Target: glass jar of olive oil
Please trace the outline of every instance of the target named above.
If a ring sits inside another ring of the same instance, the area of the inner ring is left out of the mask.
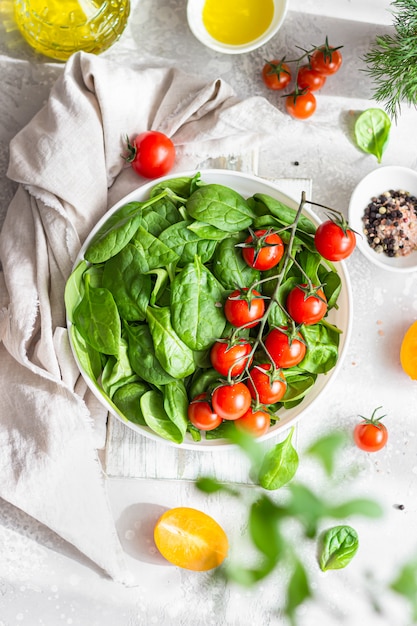
[[[81,50],[98,54],[110,47],[120,36],[125,28],[129,16],[130,6],[130,0],[14,0],[14,12],[16,24],[26,41],[38,52],[52,58],[64,61],[75,52]]]

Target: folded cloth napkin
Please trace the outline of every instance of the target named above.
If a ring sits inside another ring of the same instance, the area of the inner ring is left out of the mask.
[[[150,128],[162,131],[172,138],[177,150],[177,160],[174,172],[208,157],[235,155],[250,150],[271,137],[271,129],[279,125],[281,114],[263,98],[255,97],[240,101],[229,86],[220,79],[207,83],[173,68],[149,67],[140,69],[120,66],[109,60],[78,52],[69,60],[51,92],[47,103],[11,142],[8,177],[20,184],[9,207],[0,238],[0,257],[4,272],[0,279],[0,352],[1,366],[0,389],[0,496],[47,526],[76,547],[115,580],[127,582],[125,563],[106,495],[105,481],[97,450],[104,445],[106,412],[88,390],[79,374],[71,353],[66,330],[64,288],[80,246],[95,223],[112,204],[143,182],[123,161],[124,138]]]

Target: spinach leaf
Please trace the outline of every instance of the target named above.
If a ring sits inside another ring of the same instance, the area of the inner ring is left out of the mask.
[[[358,550],[359,542],[357,533],[352,527],[345,525],[339,525],[331,528],[324,532],[321,538],[321,545],[319,555],[319,564],[322,571],[333,569],[340,569],[346,567],[350,562]]]
[[[245,199],[236,191],[223,185],[215,184],[209,184],[199,188],[190,196],[185,205],[188,212],[194,219],[202,221],[212,225],[226,232],[236,232],[248,228],[251,224],[255,216]]]
[[[128,343],[128,352],[129,360],[134,371],[140,378],[154,385],[164,385],[175,380],[172,376],[165,371],[156,356],[151,333],[148,325],[144,324],[136,326],[131,326],[126,324],[124,327]]]
[[[86,261],[81,261],[73,271],[69,277],[65,286],[64,297],[65,305],[69,321],[73,323],[73,312],[80,301],[84,292],[83,274],[87,268],[87,264]]]
[[[282,224],[284,226],[293,225],[295,220],[297,211],[291,208],[267,194],[257,193],[253,197],[254,201],[263,205],[264,215],[269,213],[276,217]],[[313,222],[305,215],[301,215],[298,222],[297,228],[302,231],[309,234],[314,235],[316,231],[316,228]],[[258,215],[262,214],[262,208],[258,206],[255,211]]]
[[[152,289],[151,276],[141,273],[143,263],[139,252],[135,246],[129,243],[115,256],[108,260],[104,265],[103,278],[103,287],[107,288],[112,294],[117,305],[121,318],[127,321],[141,321],[145,320],[147,307],[149,303]]]
[[[377,108],[369,108],[360,114],[355,123],[354,131],[356,143],[361,150],[367,153],[374,155],[377,159],[378,163],[380,163],[384,152],[388,143],[391,126],[391,120],[384,110]]]
[[[91,347],[84,339],[74,324],[70,326],[70,331],[72,343],[78,360],[81,366],[95,385],[100,376],[102,367],[101,357],[100,353]]]
[[[200,258],[196,256],[193,263],[188,264],[178,273],[171,286],[171,297],[172,325],[178,335],[191,350],[203,350],[209,347],[216,339],[221,336],[226,324],[226,320],[221,305],[224,295],[223,288],[206,266],[202,264]]]
[[[150,198],[158,195],[162,192],[168,190],[172,191],[176,196],[180,196],[186,199],[191,195],[195,178],[199,179],[201,175],[197,174],[196,177],[179,177],[161,181],[155,185],[152,189],[150,193]]]
[[[141,397],[149,390],[149,386],[142,382],[131,382],[119,387],[116,391],[112,399],[113,402],[125,418],[134,423],[141,425],[146,425],[146,422],[141,411],[140,402]]]
[[[210,367],[210,368],[202,370],[200,369],[196,370],[196,371],[192,378],[189,389],[189,397],[192,399],[198,395],[205,392],[209,392],[217,386],[219,382],[219,373],[214,369]]]
[[[201,221],[195,220],[189,224],[188,228],[202,239],[217,241],[221,240],[228,236],[228,233],[216,227]]]
[[[183,436],[176,425],[171,421],[164,408],[163,394],[156,390],[150,390],[141,396],[140,401],[140,407],[144,419],[149,428],[154,432],[163,438],[178,444],[183,442]]]
[[[244,288],[260,279],[260,272],[247,265],[242,256],[237,244],[242,243],[247,235],[243,233],[239,233],[228,237],[218,244],[213,258],[212,269],[214,275],[225,289],[234,289],[238,286]]]
[[[292,428],[284,441],[277,444],[266,453],[260,468],[258,480],[260,485],[264,488],[270,490],[275,490],[280,488],[291,480],[294,476],[297,470],[299,462],[298,454],[292,444],[292,439],[294,428]]]
[[[403,565],[395,579],[394,579],[390,585],[391,589],[409,601],[412,614],[413,623],[417,623],[417,559],[414,557],[413,559]]]
[[[169,307],[148,307],[147,314],[147,320],[152,338],[156,357],[166,372],[175,378],[184,378],[194,372],[195,366],[192,350],[182,341],[173,328],[171,322],[171,312]]]
[[[169,418],[177,427],[183,437],[184,437],[189,423],[188,418],[188,398],[186,389],[183,380],[176,380],[162,387],[164,409]]]
[[[294,405],[294,401],[297,404],[304,398],[306,394],[316,381],[316,375],[312,374],[308,372],[304,372],[297,367],[293,367],[286,371],[287,388],[282,401],[285,408],[289,408]]]
[[[128,348],[127,341],[123,338],[121,338],[119,346],[119,352],[117,358],[111,355],[107,360],[102,371],[101,382],[103,389],[111,399],[118,388],[128,383],[136,381],[138,378],[137,374],[133,371],[131,364],[128,357]]]
[[[207,263],[212,257],[216,248],[216,241],[207,239],[203,239],[187,227],[193,222],[189,221],[181,221],[165,229],[159,236],[159,240],[178,254],[179,258],[177,263],[177,267],[182,267],[188,263],[192,263],[196,254],[200,257],[202,263]]]
[[[154,236],[157,237],[168,227],[178,222],[182,219],[180,214],[175,204],[170,198],[164,197],[159,200],[154,204],[145,208],[142,212],[142,218],[141,225],[150,233]]]
[[[296,623],[295,618],[297,608],[303,604],[306,600],[312,596],[307,574],[306,569],[299,559],[296,559],[293,571],[288,584],[286,598],[285,613],[288,617],[290,621],[290,624],[295,626]]]
[[[74,322],[78,330],[88,344],[100,353],[117,355],[119,350],[119,346],[121,331],[121,323],[116,304],[112,295],[107,289],[90,287],[90,279],[87,273],[85,280],[85,291],[81,300],[75,309],[73,314]]]
[[[94,263],[100,263],[107,260],[116,254],[130,241],[137,229],[141,221],[141,211],[142,203],[136,202],[131,202],[123,206],[112,214],[99,229],[91,241],[84,255],[87,261]]]
[[[140,273],[146,273],[155,269],[164,267],[177,261],[179,257],[175,251],[169,248],[161,241],[146,230],[143,226],[139,226],[131,243],[136,247],[138,253],[137,258],[137,263]]]
[[[315,373],[325,373],[334,367],[338,359],[339,331],[335,328],[323,322],[308,326],[303,326],[301,333],[306,341],[307,347],[306,355],[303,360],[299,365],[300,368],[308,372]]]
[[[336,306],[338,297],[339,297],[341,289],[341,279],[339,275],[336,271],[329,271],[321,266],[318,271],[319,282],[323,285],[323,290],[326,296],[328,307],[329,310]]]

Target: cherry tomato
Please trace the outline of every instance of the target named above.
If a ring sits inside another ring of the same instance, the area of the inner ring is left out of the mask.
[[[289,314],[294,321],[298,324],[312,325],[320,321],[325,315],[327,311],[327,301],[324,293],[322,289],[314,289],[314,293],[310,295],[309,287],[304,283],[293,288],[289,293],[286,300],[286,307]]]
[[[279,60],[271,60],[273,61],[266,62],[262,70],[262,79],[267,88],[273,90],[282,90],[288,85],[291,79],[291,71],[289,65]]]
[[[342,56],[339,51],[328,46],[324,46],[314,51],[310,58],[310,64],[312,69],[326,76],[334,74],[339,70],[342,63]]]
[[[269,430],[271,421],[268,413],[259,409],[258,410],[254,410],[250,407],[244,415],[235,421],[236,428],[249,434],[255,437],[263,436]]]
[[[356,244],[356,236],[353,230],[346,225],[337,223],[333,220],[329,219],[319,225],[316,231],[315,238],[315,245],[318,252],[326,259],[332,261],[339,261],[348,257],[354,251]]]
[[[175,147],[171,139],[162,133],[157,131],[145,131],[135,137],[132,143],[128,141],[128,149],[129,153],[126,160],[137,174],[146,178],[156,178],[164,175],[170,171],[174,164],[175,160]]]
[[[243,372],[246,366],[250,364],[250,361],[248,356],[251,351],[251,346],[249,342],[241,338],[237,343],[230,345],[226,342],[219,341],[214,343],[210,352],[210,357],[211,363],[214,369],[224,376],[228,376],[230,371],[230,376],[237,376]]]
[[[233,326],[238,327],[244,326],[248,328],[252,327],[258,324],[264,313],[265,309],[264,301],[260,293],[255,290],[251,290],[249,297],[244,294],[249,290],[246,288],[242,290],[236,288],[228,297],[224,306],[224,311],[226,318]]]
[[[188,407],[188,418],[193,425],[200,430],[207,431],[213,430],[222,423],[222,418],[217,415],[213,410],[210,404],[207,400],[207,395],[203,393],[195,397],[190,403]]]
[[[246,244],[242,249],[242,257],[249,266],[262,271],[270,269],[276,266],[282,258],[284,251],[283,241],[279,235],[273,231],[260,229],[255,231],[252,235],[247,238],[244,243]]]
[[[298,86],[302,89],[307,89],[310,91],[315,91],[321,89],[324,85],[326,81],[326,77],[322,74],[313,69],[310,66],[306,65],[300,67],[298,71],[297,78],[297,82]]]
[[[212,406],[214,410],[222,419],[229,420],[235,420],[240,418],[247,412],[250,407],[252,399],[248,388],[244,383],[239,382],[229,385],[222,385],[216,388],[212,395]]]
[[[274,327],[268,334],[265,340],[265,345],[270,356],[275,364],[277,368],[289,368],[294,366],[301,362],[305,355],[306,351],[306,346],[300,333],[295,337],[291,337],[286,328],[279,329]]]
[[[364,421],[356,425],[354,429],[354,440],[356,445],[361,449],[368,452],[375,452],[381,450],[386,445],[388,438],[388,432],[386,427],[380,420],[386,416],[382,416],[379,418],[375,418],[376,412],[382,407],[378,407],[373,413],[370,419],[366,418],[363,418]]]
[[[251,370],[249,379],[247,385],[253,398],[262,404],[269,405],[280,401],[284,396],[287,386],[285,379],[282,373],[273,369],[271,363],[265,363],[254,366]]]
[[[306,119],[313,115],[316,109],[317,102],[315,96],[309,90],[296,95],[292,94],[288,95],[285,102],[286,110],[293,118],[300,119]]]

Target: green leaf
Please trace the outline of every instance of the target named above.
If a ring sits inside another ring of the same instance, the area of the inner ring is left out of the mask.
[[[302,563],[297,559],[287,588],[287,595],[285,609],[285,613],[289,619],[291,624],[295,626],[296,622],[296,609],[303,604],[306,600],[312,596],[311,590],[309,585],[307,573]]]
[[[254,217],[254,213],[244,198],[236,191],[228,187],[217,184],[209,184],[197,189],[186,202],[186,208],[189,214],[196,220],[210,224],[221,230],[232,233],[248,228],[251,224]]]
[[[417,623],[417,559],[414,559],[409,562],[404,564],[396,577],[390,585],[390,588],[402,596],[409,601],[411,607],[413,623]]]
[[[340,452],[340,448],[346,443],[347,437],[345,433],[339,431],[335,431],[324,436],[317,440],[308,448],[307,453],[316,458],[320,461],[327,474],[329,476],[333,473],[336,459]]]
[[[166,372],[175,378],[184,378],[194,372],[195,366],[192,350],[186,345],[176,333],[171,324],[171,312],[169,307],[148,307],[147,314],[147,320],[152,338],[156,357]]]
[[[380,164],[382,156],[388,142],[390,132],[391,124],[390,118],[385,111],[379,108],[369,108],[359,115],[356,121],[354,130],[356,142],[359,148],[366,153],[373,154],[377,159]]]
[[[140,397],[140,408],[144,419],[147,425],[156,433],[163,438],[178,444],[182,443],[183,439],[183,435],[175,424],[171,421],[164,408],[163,396],[158,390],[149,390]]]
[[[342,569],[348,565],[358,550],[359,542],[357,532],[351,526],[343,525],[330,528],[321,535],[321,543],[319,555],[319,564],[322,571],[333,569]]]
[[[265,456],[259,472],[259,484],[264,488],[270,490],[275,490],[280,488],[291,480],[294,476],[297,470],[299,462],[298,454],[292,444],[292,436],[295,428],[292,428],[284,441],[278,444],[268,451]]]

